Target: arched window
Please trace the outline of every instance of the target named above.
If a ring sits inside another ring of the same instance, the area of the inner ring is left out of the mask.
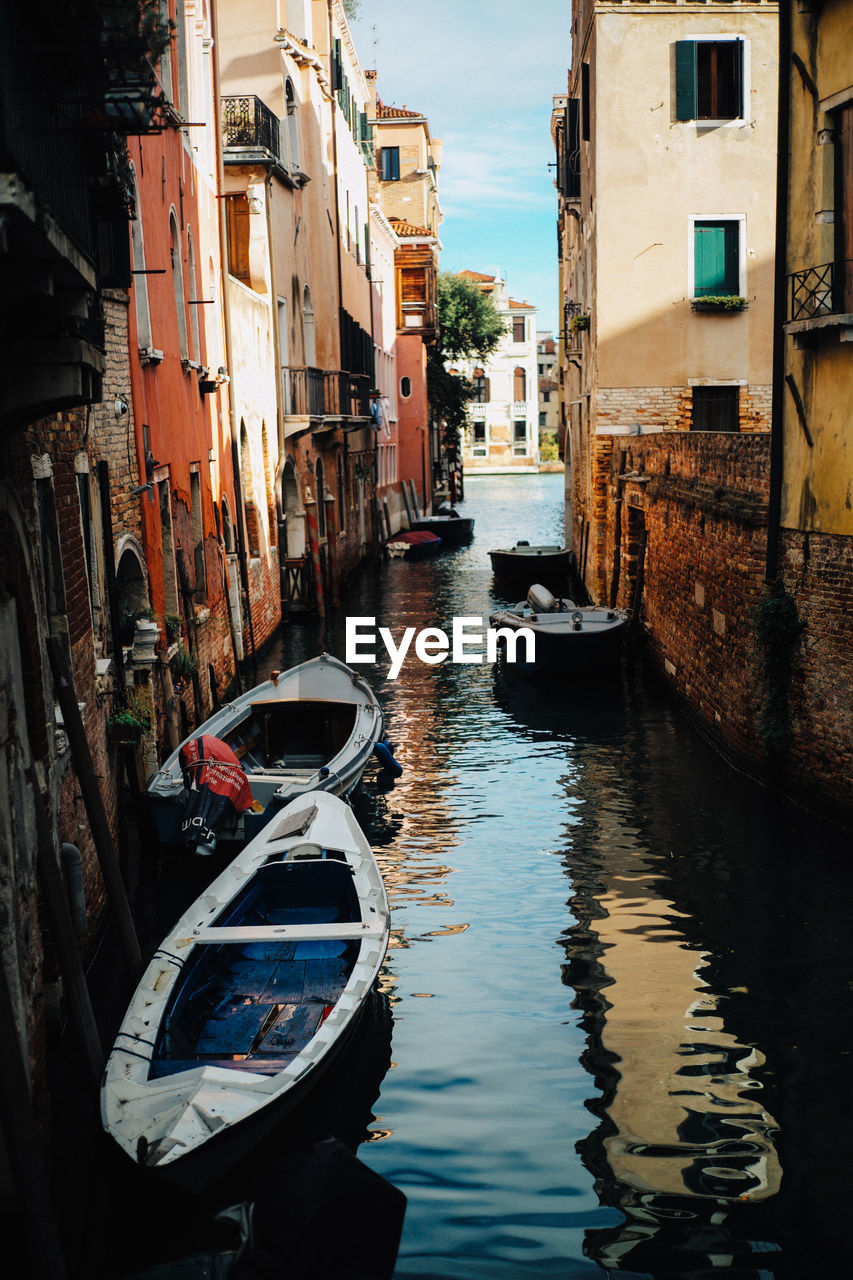
[[[485,403],[489,401],[490,395],[490,390],[489,379],[485,376],[485,372],[483,368],[474,368],[472,375],[472,383],[474,391],[473,400],[474,403]]]
[[[181,248],[176,217],[173,209],[170,218],[170,228],[171,232],[170,253],[171,270],[176,310],[180,351],[182,360],[188,360],[188,349],[185,296],[181,255]]]
[[[336,462],[337,484],[337,513],[338,529],[342,533],[346,525],[346,514],[347,510],[346,501],[345,468],[343,455],[339,453]]]
[[[246,533],[250,557],[258,557],[261,553],[261,529],[255,495],[249,440],[245,422],[241,420],[240,437],[240,466],[245,512]]]
[[[199,321],[200,307],[200,300],[199,287],[191,228],[187,226],[189,307],[191,344],[190,359],[197,361],[202,361],[200,338],[200,325]]]
[[[515,402],[521,402],[526,401],[527,396],[526,391],[526,374],[523,367],[519,366],[515,368],[513,375],[513,398]]]
[[[314,367],[316,363],[315,333],[313,300],[309,286],[305,285],[303,291],[303,308],[304,354],[306,368]]]
[[[133,277],[133,289],[138,346],[142,351],[153,348],[145,258],[143,230],[140,198],[135,170],[131,164],[134,191],[135,215],[131,223],[131,246]]]
[[[320,538],[325,538],[327,534],[325,503],[325,496],[324,471],[322,459],[318,457],[315,468],[317,507],[318,528]]]
[[[298,103],[292,81],[288,78],[285,85],[286,115],[282,123],[281,138],[283,158],[291,172],[297,172],[300,168],[299,135],[298,130]]]
[[[235,549],[234,542],[233,524],[227,495],[223,494],[221,502],[222,522],[222,535],[226,554],[233,554]]]
[[[262,422],[262,443],[264,474],[264,484],[270,533],[272,538],[277,526],[274,485],[273,484],[273,475],[270,458],[268,436],[265,422]]]
[[[400,394],[405,400],[411,396],[411,381],[408,376],[403,376],[400,380]]]

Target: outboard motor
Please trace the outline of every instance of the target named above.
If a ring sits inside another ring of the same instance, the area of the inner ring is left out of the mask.
[[[527,595],[527,603],[534,612],[541,613],[553,612],[557,610],[558,602],[551,592],[544,586],[540,584],[533,584],[529,589]]]
[[[208,856],[214,852],[219,832],[228,825],[232,825],[236,814],[242,813],[253,806],[253,797],[247,777],[230,747],[216,736],[204,734],[188,740],[181,749],[180,758],[186,791],[186,799],[182,829],[183,843],[197,855]]]

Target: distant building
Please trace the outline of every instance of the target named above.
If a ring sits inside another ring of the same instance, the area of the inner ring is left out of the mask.
[[[459,362],[458,369],[473,383],[474,397],[468,408],[469,423],[465,436],[463,457],[465,473],[505,471],[536,471],[539,463],[539,429],[537,345],[535,324],[536,308],[527,302],[520,302],[508,296],[506,282],[502,277],[465,270],[458,274],[474,283],[490,296],[505,323],[505,331],[497,349],[486,361],[478,362],[471,360]]]
[[[426,117],[410,108],[386,105],[376,93],[376,79],[372,76],[373,96],[371,115],[377,146],[377,163],[370,175],[371,199],[378,205],[398,240],[394,258],[394,288],[396,300],[396,397],[388,397],[390,405],[396,399],[396,477],[392,482],[386,478],[384,501],[399,512],[404,491],[408,501],[413,483],[421,511],[427,511],[445,493],[445,478],[439,436],[430,421],[426,376],[426,354],[437,335],[436,286],[440,248],[439,229],[442,218],[438,195],[438,171],[441,162],[442,142],[432,138]]]
[[[559,367],[556,341],[551,333],[539,332],[537,336],[537,367],[539,402],[539,428],[540,440],[543,433],[553,433],[556,437],[559,431],[560,419],[559,390]]]

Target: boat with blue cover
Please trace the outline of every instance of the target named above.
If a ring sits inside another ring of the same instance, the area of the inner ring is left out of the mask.
[[[379,971],[388,944],[390,916],[384,884],[372,851],[350,808],[337,798],[319,791],[288,804],[235,859],[184,914],[154,954],[133,997],[109,1057],[101,1090],[101,1115],[105,1129],[134,1161],[187,1187],[199,1190],[227,1169],[294,1106],[349,1039]]]

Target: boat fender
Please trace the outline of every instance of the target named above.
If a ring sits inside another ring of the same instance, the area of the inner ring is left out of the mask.
[[[373,752],[383,768],[395,777],[399,777],[403,773],[403,768],[395,759],[387,743],[383,741],[379,741],[374,744]]]
[[[319,777],[324,779],[328,777],[330,773],[330,768],[326,765],[322,765],[319,770]]]

